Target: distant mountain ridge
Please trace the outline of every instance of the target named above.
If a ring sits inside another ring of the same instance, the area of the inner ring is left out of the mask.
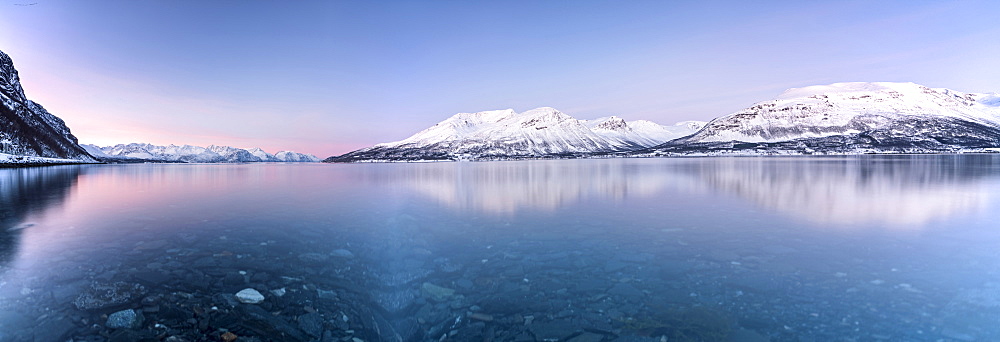
[[[12,58],[0,50],[0,124],[0,164],[41,164],[64,163],[92,163],[97,161],[79,145],[77,139],[70,131],[64,121],[50,113],[39,104],[27,99],[21,85],[18,72],[14,67]]]
[[[1000,95],[993,93],[965,93],[943,88],[935,89],[912,83],[872,82],[850,82],[790,89],[773,100],[761,102],[741,111],[714,119],[693,135],[673,140],[656,147],[636,152],[641,155],[742,154],[814,154],[909,153],[983,152],[1000,147]]]
[[[614,116],[593,120],[580,120],[550,107],[544,107],[518,113],[511,109],[457,114],[404,140],[381,144],[323,160],[329,162],[451,160],[482,160],[539,158],[557,156],[580,156],[601,152],[625,151],[651,147],[669,140],[693,133],[705,123],[693,121],[681,123],[674,126],[663,126],[643,120],[629,122]]]
[[[809,154],[924,153],[1000,152],[1000,93],[967,93],[941,88],[932,88],[912,83],[876,82],[848,82],[789,89],[773,100],[761,102],[745,109],[707,122],[683,122],[673,126],[663,126],[647,121],[627,122],[614,116],[593,120],[577,120],[554,109],[545,107],[518,114],[511,110],[457,114],[402,141],[381,144],[323,160],[327,162],[448,160],[481,160],[609,156],[640,157],[702,155],[784,155]]]
[[[265,162],[319,162],[320,159],[312,155],[288,151],[281,151],[273,155],[258,148],[253,148],[248,150],[226,146],[211,145],[207,147],[203,147],[187,145],[171,145],[161,146],[144,143],[132,143],[103,147],[92,145],[83,145],[92,155],[106,162],[169,162],[192,163],[242,163]]]
[[[789,89],[774,99],[757,103],[745,109],[707,122],[688,121],[666,126],[643,120],[629,121],[613,116],[590,120],[580,120],[553,108],[544,107],[518,113],[511,109],[456,114],[403,140],[380,144],[322,160],[326,162],[490,160],[611,156],[632,157],[730,155],[759,155],[1000,152],[1000,93],[967,93],[903,82],[847,82]],[[155,145],[136,143],[102,147],[80,144],[63,121],[38,104],[26,98],[11,58],[0,50],[0,165],[114,162],[176,162],[199,163],[288,162],[319,162],[316,156],[287,151],[270,154],[258,148],[243,149],[226,146]]]

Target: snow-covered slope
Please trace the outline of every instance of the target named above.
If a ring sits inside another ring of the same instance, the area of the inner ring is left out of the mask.
[[[0,50],[0,153],[7,156],[0,160],[0,164],[36,164],[96,162],[79,144],[63,121],[46,110],[40,105],[27,99],[21,86],[19,76],[10,57]]]
[[[771,101],[761,102],[741,111],[715,119],[693,135],[671,141],[654,149],[659,152],[696,153],[758,150],[767,153],[809,153],[930,152],[951,151],[997,147],[1000,142],[1000,98],[997,94],[973,94],[944,89],[934,89],[912,83],[867,82],[854,82],[790,89]]]
[[[255,156],[262,162],[276,162],[281,161],[271,154],[266,152],[257,147],[246,150],[251,154]]]
[[[226,146],[209,145],[206,150],[214,152],[222,157],[226,162],[261,162],[261,159],[247,150]]]
[[[277,161],[288,162],[320,162],[321,160],[317,157],[313,155],[308,154],[304,154],[290,151],[278,151],[274,156]]]
[[[620,144],[637,144],[643,147],[651,147],[673,139],[692,134],[702,128],[707,123],[703,121],[684,121],[671,126],[663,126],[647,120],[639,120],[628,122],[616,116],[612,116],[593,120],[581,120],[586,126],[596,133],[603,136],[607,139],[620,142]]]
[[[14,166],[16,167],[29,165],[32,166],[54,165],[65,164],[79,164],[83,162],[78,159],[55,158],[19,155],[13,155],[4,153],[0,153],[0,166]],[[87,163],[93,163],[92,161]]]
[[[213,163],[277,162],[319,162],[318,158],[314,156],[285,151],[279,152],[277,156],[269,154],[258,148],[248,150],[226,146],[211,145],[207,147],[202,147],[187,145],[171,145],[163,146],[141,143],[131,143],[105,147],[100,147],[92,145],[83,145],[87,150],[100,159],[111,162],[141,162],[145,161],[158,162]]]
[[[648,147],[692,133],[701,126],[697,123],[685,123],[670,127],[664,127],[648,121],[627,122],[617,117],[610,117],[588,121],[578,120],[553,108],[543,107],[517,114],[513,109],[457,114],[404,140],[380,144],[326,160],[330,162],[426,160],[480,160],[530,158],[553,156],[578,155],[603,152],[625,151]]]
[[[193,163],[203,163],[224,162],[225,158],[217,153],[206,148],[202,147],[187,145],[178,146],[174,145],[160,146],[143,143],[131,143],[105,147],[98,147],[103,153],[113,158],[130,159],[128,158],[152,161],[186,162]]]

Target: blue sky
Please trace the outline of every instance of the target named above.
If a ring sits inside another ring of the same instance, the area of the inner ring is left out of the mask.
[[[380,142],[402,139],[455,113],[510,108],[520,111],[548,105],[582,119],[613,115],[668,124],[685,120],[708,120],[774,97],[786,88],[851,81],[906,81],[969,92],[1000,92],[1000,1],[452,1],[100,1],[0,0],[0,48],[14,59],[28,96],[65,120],[82,142],[102,144],[137,142],[260,147],[271,152],[289,149],[325,157]]]

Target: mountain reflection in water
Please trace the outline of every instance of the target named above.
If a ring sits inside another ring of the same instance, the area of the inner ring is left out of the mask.
[[[0,169],[0,270],[2,270],[17,251],[21,232],[32,224],[24,221],[30,215],[62,203],[76,182],[80,172],[80,166],[55,166],[43,168],[24,168]]]
[[[681,167],[683,171],[712,189],[735,195],[756,204],[792,216],[826,224],[852,224],[881,223],[895,226],[915,228],[935,219],[945,219],[958,213],[969,213],[984,209],[991,196],[984,183],[997,181],[997,158],[990,156],[905,156],[878,156],[811,158],[727,158],[696,160]]]
[[[556,210],[566,205],[594,198],[620,200],[630,197],[647,197],[662,192],[672,179],[668,174],[649,172],[640,168],[642,164],[622,163],[617,160],[539,160],[535,161],[434,163],[396,167],[389,172],[367,175],[366,180],[375,184],[395,186],[400,185],[410,188],[445,205],[464,210],[477,210],[488,213],[510,213],[520,210]]]
[[[575,160],[478,163],[439,163],[404,167],[366,179],[372,183],[403,185],[443,204],[462,210],[477,210],[488,213],[508,213],[520,210],[552,211],[569,204],[595,198],[620,201],[630,198],[680,197],[693,193],[715,192],[731,195],[785,215],[820,223],[837,225],[884,224],[898,227],[917,228],[934,219],[945,219],[955,214],[976,212],[985,208],[992,196],[982,183],[996,181],[998,162],[994,156],[916,156],[899,156],[744,158],[694,158],[678,159],[666,165],[660,160]]]

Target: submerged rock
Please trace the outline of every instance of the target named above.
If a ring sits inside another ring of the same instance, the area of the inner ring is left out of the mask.
[[[218,318],[222,326],[239,335],[249,335],[266,336],[268,341],[308,341],[312,340],[297,326],[290,323],[280,316],[276,316],[260,307],[255,305],[240,305],[230,313],[222,316]]]
[[[470,320],[471,319],[486,322],[492,322],[495,318],[491,315],[483,313],[473,313],[469,315]]]
[[[395,291],[377,291],[372,294],[373,298],[378,305],[389,313],[397,313],[404,312],[412,306],[417,297],[417,291],[414,289],[403,289]]]
[[[81,310],[90,310],[104,308],[119,305],[138,300],[146,293],[146,288],[139,284],[134,283],[118,282],[111,283],[95,282],[74,300],[74,305]]]
[[[354,257],[354,254],[348,250],[344,249],[336,249],[329,254],[333,257],[345,258],[350,259]]]
[[[321,337],[323,330],[323,320],[322,316],[318,313],[313,312],[298,316],[298,325],[301,330],[311,336],[316,337]]]
[[[608,293],[612,295],[619,296],[628,300],[641,300],[645,294],[642,291],[629,284],[625,283],[618,283],[611,288]]]
[[[426,282],[422,284],[421,289],[422,293],[425,297],[438,302],[442,302],[447,300],[455,294],[455,290],[439,286]]]
[[[263,302],[265,298],[260,292],[252,288],[247,288],[240,291],[236,294],[236,298],[242,303],[251,304],[257,304]]]
[[[141,328],[144,321],[144,317],[142,313],[133,309],[129,309],[116,312],[110,315],[107,320],[105,325],[109,328],[116,329],[137,329]]]
[[[601,342],[605,336],[598,334],[589,332],[585,332],[581,334],[567,340],[567,342]]]
[[[309,263],[318,264],[326,262],[329,258],[329,256],[324,254],[316,253],[305,253],[298,256],[298,259],[304,262]]]
[[[215,304],[222,305],[226,307],[231,308],[237,306],[240,302],[236,296],[232,294],[225,293],[221,294],[217,294],[212,297],[212,302]]]
[[[554,320],[556,321],[542,322],[533,324],[531,329],[539,340],[560,340],[569,336],[580,329],[570,321],[566,320]]]
[[[396,267],[374,275],[379,283],[385,286],[392,287],[397,287],[413,283],[422,280],[433,273],[431,270],[419,268],[414,268]]]

